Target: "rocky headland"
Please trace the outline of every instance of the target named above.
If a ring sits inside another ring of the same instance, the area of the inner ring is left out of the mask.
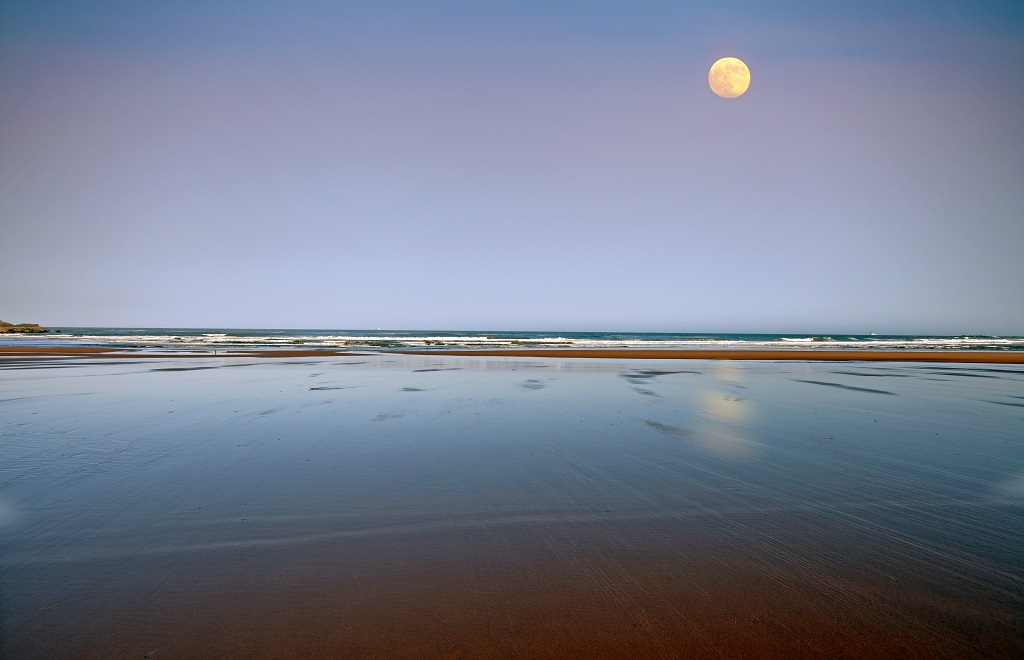
[[[49,332],[49,329],[34,323],[26,323],[14,324],[4,321],[0,321],[0,333],[44,333]]]

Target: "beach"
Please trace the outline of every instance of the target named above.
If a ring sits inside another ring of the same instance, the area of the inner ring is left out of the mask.
[[[1024,654],[1024,371],[1020,351],[650,351],[494,350],[368,353],[339,350],[236,350],[223,353],[17,346],[0,348],[0,655],[7,657],[1019,657]]]

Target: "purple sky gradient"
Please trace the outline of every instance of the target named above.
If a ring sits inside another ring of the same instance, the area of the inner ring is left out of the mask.
[[[0,318],[48,325],[825,332],[1024,334],[1024,8],[1001,2],[826,3],[728,4],[693,11],[677,3],[496,3],[52,2],[0,3]],[[749,93],[732,101],[718,98],[707,87],[707,69],[723,56],[741,57],[753,72]]]

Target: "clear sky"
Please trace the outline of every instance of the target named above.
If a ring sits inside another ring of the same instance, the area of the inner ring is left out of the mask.
[[[432,1],[0,1],[0,319],[55,325],[461,329],[876,332],[1024,334],[1024,2],[1012,1],[790,2]],[[737,99],[719,99],[707,86],[708,67],[724,55],[744,59],[752,73],[750,90]]]

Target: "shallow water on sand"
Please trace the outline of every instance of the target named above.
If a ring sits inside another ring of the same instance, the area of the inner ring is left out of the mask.
[[[310,359],[159,359],[11,358],[0,362],[0,651],[9,656],[140,657],[330,655],[410,656],[791,655],[1024,655],[1024,370],[1007,366],[841,363],[510,359],[369,355]]]

